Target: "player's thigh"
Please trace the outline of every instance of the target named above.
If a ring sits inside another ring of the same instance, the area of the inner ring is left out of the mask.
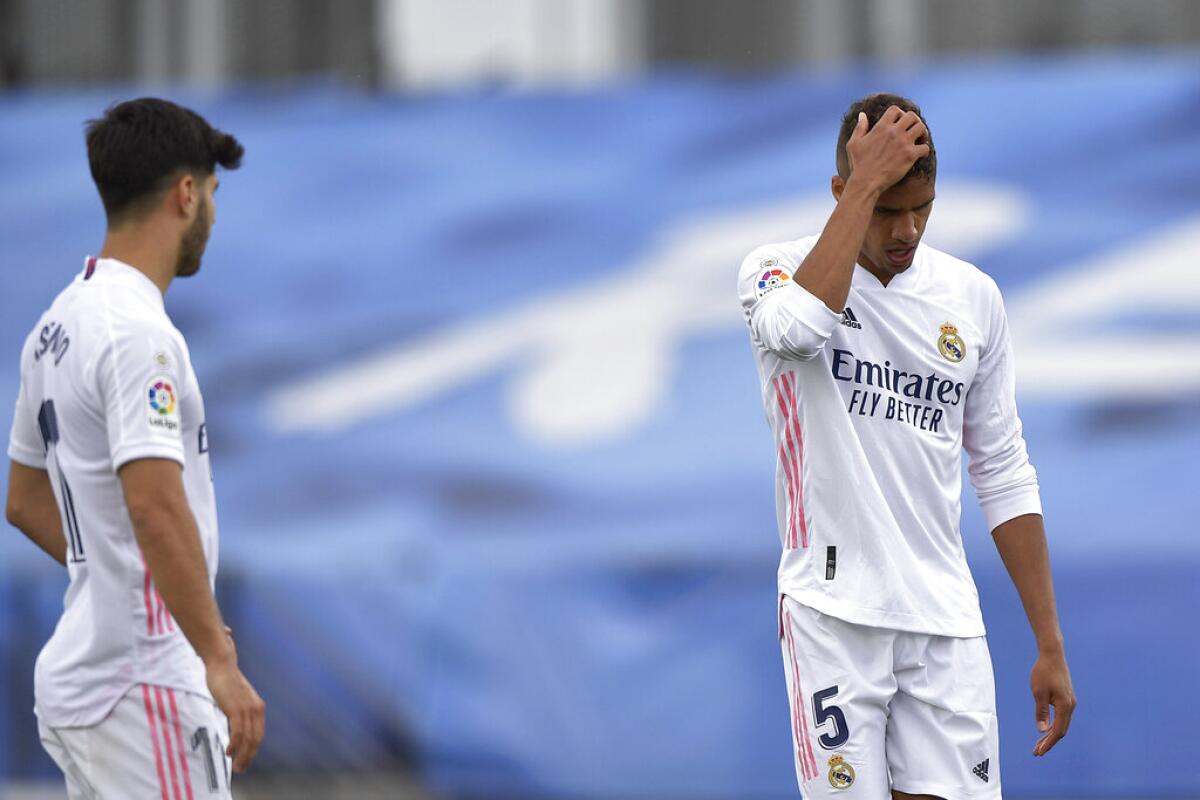
[[[897,670],[898,690],[893,700],[887,732],[887,753],[894,789],[908,794],[952,798],[999,798],[1001,794],[998,725],[995,704],[994,676],[985,638],[957,638],[902,634],[897,647]]]
[[[182,795],[195,800],[226,800],[231,797],[231,762],[225,753],[229,740],[227,720],[210,699],[193,693],[162,687],[145,687],[146,696],[153,699],[152,708],[158,713],[159,728],[163,743],[163,759],[166,765],[165,776],[173,788],[176,779],[192,787],[189,792],[185,787]]]
[[[805,799],[857,797],[884,800],[889,796],[885,736],[889,701],[896,688],[890,669],[891,632],[847,623],[784,598],[781,603],[781,644],[789,697],[795,766],[802,795]]]
[[[39,736],[43,747],[64,774],[68,800],[96,800],[96,794],[88,782],[81,766],[72,751],[70,729],[63,731],[68,734],[65,738],[59,731],[39,722]],[[79,750],[83,745],[81,739],[74,749]]]

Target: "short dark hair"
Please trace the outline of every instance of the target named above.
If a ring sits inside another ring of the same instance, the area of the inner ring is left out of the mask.
[[[86,140],[90,170],[111,225],[141,201],[159,192],[184,171],[205,176],[212,174],[218,164],[227,169],[238,169],[244,152],[243,146],[231,135],[215,129],[199,114],[166,100],[155,98],[142,98],[111,104],[101,118],[87,121]]]
[[[860,111],[867,114],[869,128],[873,127],[889,107],[894,105],[903,110],[915,112],[926,125],[927,131],[929,126],[917,104],[909,99],[898,95],[886,93],[875,93],[862,98],[851,105],[843,117],[837,143],[836,162],[838,174],[843,178],[849,177],[850,167],[845,147],[857,124]],[[930,130],[928,136],[917,141],[921,144],[927,144],[930,150],[929,155],[917,160],[906,177],[922,177],[932,181],[936,178],[937,166],[937,156]]]

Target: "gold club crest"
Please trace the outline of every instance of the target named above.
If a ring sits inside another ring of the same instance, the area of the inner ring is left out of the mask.
[[[966,348],[963,339],[959,336],[957,327],[948,322],[940,326],[941,335],[938,340],[938,351],[943,357],[952,362],[961,362],[966,354]]]
[[[828,778],[831,785],[837,789],[845,789],[850,787],[853,783],[855,779],[855,772],[852,766],[844,761],[844,757],[835,755],[829,761],[829,768]]]

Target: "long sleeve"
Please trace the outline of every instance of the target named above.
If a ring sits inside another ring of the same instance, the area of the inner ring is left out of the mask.
[[[980,358],[979,368],[966,396],[963,426],[963,442],[969,456],[969,473],[990,531],[1007,521],[1023,514],[1042,512],[1036,472],[1029,460],[1016,405],[1013,351],[1004,306],[998,288],[992,283],[992,310],[988,340]]]

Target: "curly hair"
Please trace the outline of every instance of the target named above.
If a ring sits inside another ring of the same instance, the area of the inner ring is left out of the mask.
[[[863,112],[867,114],[869,128],[874,126],[889,107],[894,105],[902,110],[915,112],[925,124],[929,127],[918,105],[910,99],[890,93],[875,93],[862,98],[851,105],[843,117],[837,142],[836,162],[838,174],[844,179],[848,177],[850,172],[849,160],[846,151],[846,146],[857,124],[859,112]],[[918,144],[928,144],[930,151],[928,155],[917,160],[906,177],[921,177],[931,181],[936,178],[937,166],[937,156],[932,137],[932,132],[918,140]]]
[[[86,140],[90,170],[111,225],[140,202],[164,189],[183,171],[203,176],[212,174],[218,164],[227,169],[238,169],[244,152],[243,146],[231,135],[215,129],[199,114],[166,100],[155,98],[142,98],[112,104],[100,118],[87,121]]]

